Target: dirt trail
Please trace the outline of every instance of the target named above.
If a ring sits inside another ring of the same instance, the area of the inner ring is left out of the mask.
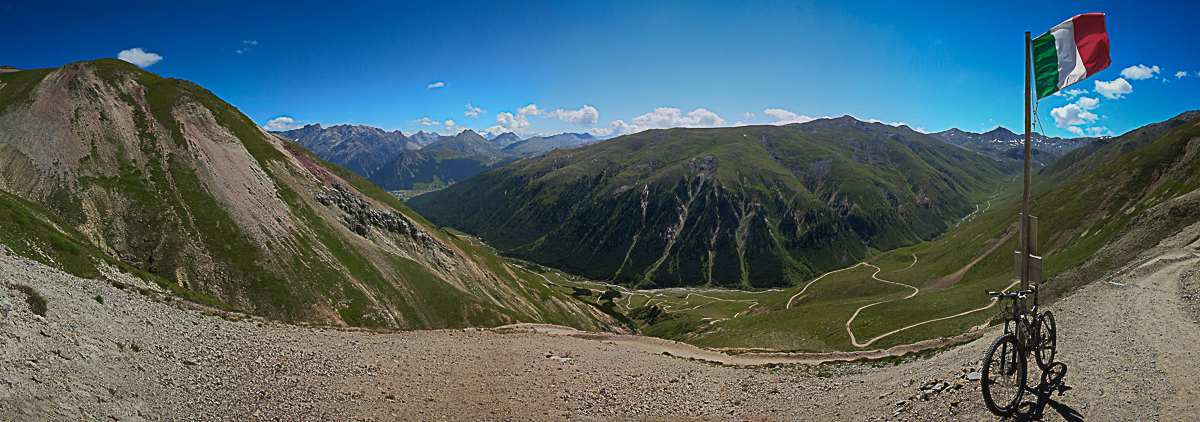
[[[20,292],[0,286],[0,297],[13,309],[0,314],[0,412],[5,420],[373,420],[698,420],[965,421],[998,420],[983,407],[977,383],[966,380],[999,330],[997,326],[970,334],[980,338],[932,356],[889,367],[847,363],[830,366],[731,367],[838,357],[761,354],[728,355],[659,339],[578,332],[551,326],[486,330],[454,330],[378,333],[307,328],[253,320],[233,321],[176,308],[173,302],[152,301],[133,291],[116,289],[105,281],[76,278],[0,252],[0,273],[6,281],[31,286],[47,298],[50,310],[44,319],[30,313]],[[1032,365],[1030,388],[1015,420],[1080,421],[1193,420],[1200,410],[1200,325],[1181,300],[1180,277],[1197,277],[1200,259],[1193,250],[1170,248],[1150,251],[1106,280],[1099,280],[1053,305],[1059,329],[1057,377],[1042,377]],[[842,354],[846,357],[899,352],[891,350]],[[936,393],[922,386],[950,385]],[[681,357],[718,361],[720,365]]]

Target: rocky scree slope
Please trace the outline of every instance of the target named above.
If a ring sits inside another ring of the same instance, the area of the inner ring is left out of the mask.
[[[874,252],[925,241],[945,231],[950,221],[974,211],[974,203],[994,191],[996,184],[1014,169],[911,130],[861,122],[847,116],[790,127],[769,126],[736,128],[651,130],[569,150],[557,150],[482,173],[446,189],[412,198],[408,204],[437,223],[480,236],[502,252],[588,277],[643,287],[711,285],[742,288],[786,286],[860,261]]]
[[[264,131],[226,102],[191,82],[161,77],[116,59],[101,59],[53,68],[0,73],[0,187],[54,217],[42,224],[66,223],[57,233],[77,232],[81,238],[59,241],[88,255],[89,249],[164,283],[214,300],[226,306],[289,321],[402,328],[428,328],[494,325],[527,320],[561,321],[567,325],[598,327],[598,319],[567,297],[523,278],[520,272],[482,248],[474,248],[444,232],[353,172],[321,160],[303,147]],[[49,234],[38,239],[50,245],[26,248],[32,256],[58,250]],[[14,212],[0,217],[26,220],[37,214]]]

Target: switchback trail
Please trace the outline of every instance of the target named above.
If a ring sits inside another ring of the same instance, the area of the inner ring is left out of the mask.
[[[0,279],[32,288],[46,298],[50,308],[44,317],[32,314],[21,291],[0,283],[7,311],[0,313],[0,384],[0,414],[13,421],[96,419],[131,420],[586,420],[660,420],[997,421],[982,404],[978,383],[969,380],[991,341],[1003,332],[998,326],[971,332],[978,339],[940,352],[883,365],[856,363],[743,368],[734,365],[809,362],[893,354],[899,350],[830,353],[825,356],[747,353],[734,356],[666,340],[553,328],[376,332],[298,326],[216,312],[181,309],[154,290],[118,289],[109,278],[140,282],[134,276],[80,279],[0,250]],[[1200,411],[1200,321],[1191,308],[1198,305],[1192,297],[1200,286],[1200,257],[1194,249],[1177,246],[1153,249],[1048,307],[1058,319],[1058,353],[1051,377],[1031,365],[1029,388],[1014,420],[1073,421],[1193,420]],[[1200,235],[1200,227],[1180,236],[1185,241]],[[726,365],[684,359],[692,356]]]

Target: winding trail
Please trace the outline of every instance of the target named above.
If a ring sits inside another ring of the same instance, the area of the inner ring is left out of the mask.
[[[814,279],[807,284],[805,286],[802,290],[791,297],[786,305],[785,309],[789,309],[793,307],[793,303],[797,297],[801,296],[812,284],[829,275],[837,272],[844,271],[855,268],[859,266],[866,265],[866,263],[862,262],[850,267],[845,268],[828,272]]]
[[[903,271],[907,270],[913,267],[917,262],[918,258],[916,252],[912,254],[914,260],[913,261],[909,266],[903,269],[899,270],[895,272]]]

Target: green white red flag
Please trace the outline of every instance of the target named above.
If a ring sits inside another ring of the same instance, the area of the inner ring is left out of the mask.
[[[1036,92],[1039,99],[1046,97],[1070,85],[1080,81],[1108,67],[1111,62],[1109,55],[1109,42],[1103,13],[1090,13],[1076,16],[1051,29],[1044,34],[1032,40],[1033,65],[1036,76]]]

